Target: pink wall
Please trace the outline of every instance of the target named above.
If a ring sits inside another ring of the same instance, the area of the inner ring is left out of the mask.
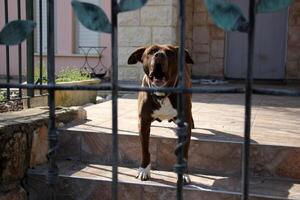
[[[10,50],[10,71],[11,75],[17,75],[18,73],[18,46],[13,46],[9,48]],[[8,2],[9,16],[9,21],[16,20],[17,18],[17,0],[9,0]],[[6,47],[1,45],[0,48],[0,75],[6,74]],[[0,29],[2,30],[3,27],[5,23],[4,4],[4,0],[0,0]],[[26,45],[24,42],[22,45],[22,52],[23,50],[22,56],[23,60],[22,58],[23,73],[27,72],[26,71],[25,69],[26,59]],[[21,5],[22,9],[21,14],[22,19],[25,19],[25,1],[21,1]]]
[[[111,36],[110,34],[102,33],[101,38],[101,45],[104,46],[108,47],[103,53],[103,64],[109,68],[110,70],[111,68],[111,52],[112,54],[111,47]],[[110,20],[111,16],[111,1],[103,0],[102,7],[106,13]]]
[[[76,18],[72,10],[71,4],[71,0],[65,0],[63,1],[56,1],[56,11],[57,15],[56,22],[56,67],[56,71],[59,71],[66,66],[71,67],[81,67],[84,62],[84,58],[78,54],[74,54],[76,38],[75,27]],[[103,53],[102,62],[106,67],[111,68],[111,39],[110,34],[101,33],[101,41],[99,45],[108,47]],[[10,66],[11,75],[18,75],[17,51],[17,47],[11,47],[10,54],[11,68]],[[6,74],[5,47],[1,46],[0,49],[0,75]],[[17,0],[9,0],[9,14],[10,12],[9,21],[17,18],[17,8],[16,4]],[[4,22],[4,0],[0,0],[0,28],[2,29]],[[104,0],[102,7],[110,18],[110,1]],[[22,45],[24,50],[23,53],[23,74],[26,70],[26,45],[25,41]],[[91,64],[95,64],[99,59],[91,57],[89,60]],[[22,11],[25,19],[25,1],[21,1],[22,3]],[[35,56],[35,65],[38,66],[39,59],[38,56]],[[45,56],[43,59],[46,64]]]

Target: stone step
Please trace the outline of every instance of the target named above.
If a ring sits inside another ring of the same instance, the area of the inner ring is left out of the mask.
[[[112,166],[103,165],[83,164],[82,162],[66,161],[58,163],[59,169],[59,177],[56,189],[57,199],[62,199],[66,200],[73,199],[79,199],[83,200],[94,199],[100,199],[107,200],[111,199]],[[118,176],[119,200],[125,200],[132,199],[137,200],[142,199],[146,200],[151,199],[176,199],[176,186],[177,176],[174,172],[152,170],[151,180],[147,181],[141,181],[135,178],[137,170],[132,168],[118,167]],[[211,200],[237,200],[241,199],[240,188],[241,182],[239,178],[220,176],[210,176],[198,174],[193,174],[191,177],[191,184],[184,186],[184,199]],[[292,200],[300,199],[300,184],[292,181],[273,179],[269,179],[255,178],[250,180],[250,192],[251,200]],[[47,166],[45,165],[28,171],[27,182],[30,200],[39,200],[46,199],[48,188],[46,184],[45,174],[47,173]]]
[[[190,148],[189,164],[190,172],[229,176],[240,175],[241,163],[241,149],[243,141],[244,119],[244,95],[240,94],[194,94],[193,99],[193,107],[192,111],[196,128],[192,130],[192,140]],[[300,102],[298,97],[287,97],[260,96],[254,94],[253,99],[251,141],[251,175],[270,177],[280,177],[300,179],[300,124],[298,119],[300,115]],[[65,158],[76,158],[86,162],[100,164],[111,164],[111,137],[112,128],[111,119],[112,104],[111,101],[86,107],[88,121],[86,123],[66,128],[61,133],[61,142],[60,157]],[[137,102],[136,95],[131,95],[124,98],[118,99],[118,124],[120,165],[130,167],[138,167],[140,160],[140,142],[138,136]],[[174,152],[176,141],[175,124],[166,122],[153,122],[151,129],[150,149],[152,166],[160,170],[172,170],[175,160]]]
[[[214,140],[192,137],[189,153],[189,159],[188,163],[190,172],[195,173],[229,176],[239,176],[241,173],[241,167],[242,155],[241,157],[242,142],[234,141]],[[112,145],[111,134],[107,132],[95,132],[86,128],[82,124],[81,128],[77,127],[66,129],[60,132],[60,146],[58,154],[60,159],[64,159],[79,160],[86,163],[103,164],[111,165],[112,161]],[[294,179],[300,179],[300,148],[296,147],[267,145],[263,145],[252,143],[251,148],[250,165],[251,175],[261,177],[278,177]],[[176,158],[174,152],[176,145],[177,139],[175,135],[169,135],[159,136],[156,134],[152,134],[150,140],[151,166],[155,169],[172,171],[176,162]],[[119,162],[120,166],[133,167],[138,167],[141,160],[141,150],[139,138],[137,134],[123,133],[122,130],[119,134]]]

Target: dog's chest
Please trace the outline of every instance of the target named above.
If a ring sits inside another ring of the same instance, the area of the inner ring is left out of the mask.
[[[173,107],[168,97],[158,101],[161,107],[158,109],[153,111],[152,117],[155,119],[165,120],[169,120],[172,119],[177,116],[177,110],[173,108]]]

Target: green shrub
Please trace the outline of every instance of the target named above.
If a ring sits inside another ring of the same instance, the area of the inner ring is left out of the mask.
[[[2,92],[0,90],[0,102],[7,100],[6,99],[6,98]]]
[[[83,72],[81,70],[74,68],[70,68],[68,67],[60,71],[56,74],[56,82],[68,82],[86,80],[91,79],[91,77],[89,73]],[[44,63],[43,64],[42,69],[42,73],[43,83],[46,84],[47,84],[47,69]],[[34,78],[35,82],[39,79],[40,75],[40,69],[39,65],[35,67],[34,74]]]
[[[35,66],[34,71],[34,82],[36,83],[40,77],[40,68],[39,64]],[[45,83],[47,83],[46,78],[47,80],[47,69],[44,63],[43,62],[42,69],[42,73],[43,83],[47,84]]]
[[[57,82],[67,82],[78,81],[91,79],[91,77],[89,73],[83,72],[78,69],[75,69],[68,68],[61,70],[57,75],[56,83]]]

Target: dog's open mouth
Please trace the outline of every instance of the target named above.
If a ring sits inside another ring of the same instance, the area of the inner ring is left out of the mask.
[[[166,78],[162,69],[162,64],[160,63],[156,63],[158,64],[155,64],[154,70],[151,72],[149,76],[151,80],[153,85],[157,87],[161,87],[165,85],[166,81]]]
[[[154,77],[153,80],[153,84],[158,87],[162,87],[165,83],[165,77],[162,78],[158,78]]]

